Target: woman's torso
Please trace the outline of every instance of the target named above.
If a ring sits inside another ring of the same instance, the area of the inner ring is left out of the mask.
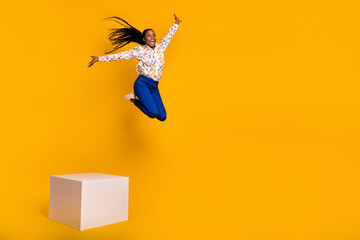
[[[139,74],[147,76],[151,78],[156,81],[159,81],[161,77],[163,68],[164,66],[164,52],[161,51],[158,44],[156,44],[154,49],[153,49],[146,45],[141,46],[141,53],[138,57],[139,62],[137,65],[137,71]]]

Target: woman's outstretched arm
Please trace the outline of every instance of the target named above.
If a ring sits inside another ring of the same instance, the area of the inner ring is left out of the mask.
[[[163,50],[161,51],[165,51],[165,50],[169,44],[177,29],[179,25],[179,23],[183,20],[180,20],[174,13],[175,18],[175,22],[170,28],[166,36],[162,38],[160,44],[160,48]]]
[[[140,54],[140,46],[136,46],[131,50],[125,51],[118,53],[109,55],[99,56],[90,56],[92,57],[92,61],[89,63],[88,67],[90,67],[96,62],[110,62],[116,60],[120,60],[129,59],[138,58]]]

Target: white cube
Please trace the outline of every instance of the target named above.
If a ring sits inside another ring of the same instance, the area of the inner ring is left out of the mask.
[[[79,230],[83,230],[106,225],[128,220],[128,202],[129,178],[120,176],[95,173],[83,173],[79,174],[57,175],[50,176],[49,218]]]

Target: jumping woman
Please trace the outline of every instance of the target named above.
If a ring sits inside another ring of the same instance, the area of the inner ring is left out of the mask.
[[[113,50],[105,53],[108,54],[122,47],[131,42],[139,43],[142,46],[136,46],[131,50],[125,51],[110,55],[100,56],[91,56],[92,60],[87,67],[91,67],[96,62],[110,62],[114,60],[120,60],[137,58],[139,61],[137,65],[137,72],[139,75],[134,84],[134,92],[129,94],[125,95],[126,99],[132,102],[144,113],[151,118],[156,118],[161,121],[166,120],[166,111],[159,93],[158,84],[162,74],[162,70],[164,66],[164,52],[178,28],[179,24],[182,21],[174,14],[175,18],[175,22],[170,28],[166,36],[162,38],[160,44],[156,44],[156,36],[154,30],[150,29],[145,29],[142,33],[124,20],[118,17],[112,17],[108,18],[125,27],[121,28],[113,28],[108,38],[115,46]]]

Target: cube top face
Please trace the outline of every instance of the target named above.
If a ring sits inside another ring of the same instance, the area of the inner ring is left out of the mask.
[[[51,177],[61,178],[66,179],[77,181],[81,181],[81,182],[85,181],[100,180],[114,179],[129,178],[127,177],[119,176],[106,174],[94,173],[78,173],[80,174],[75,174],[57,175],[52,175]]]

